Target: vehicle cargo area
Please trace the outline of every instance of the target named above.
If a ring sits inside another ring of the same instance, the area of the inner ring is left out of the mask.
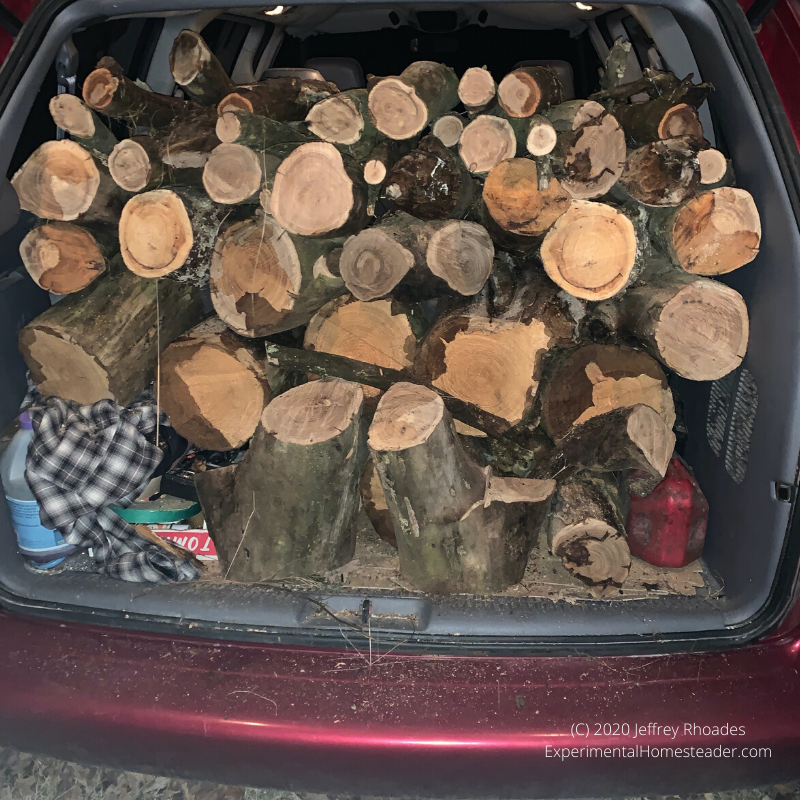
[[[753,622],[793,572],[788,541],[800,448],[799,231],[770,127],[712,12],[691,2],[598,7],[582,3],[378,4],[215,7],[120,0],[111,19],[100,0],[79,0],[59,15],[18,81],[0,122],[4,183],[0,211],[1,392],[3,473],[10,510],[36,500],[67,539],[53,549],[27,550],[6,509],[0,513],[0,602],[12,609],[69,614],[107,624],[232,636],[368,637],[379,646],[484,644],[711,638]]]

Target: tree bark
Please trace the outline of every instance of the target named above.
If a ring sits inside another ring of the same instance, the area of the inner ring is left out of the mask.
[[[324,304],[348,291],[342,279],[327,270],[326,257],[340,245],[342,240],[315,240],[289,235],[271,216],[261,215],[230,225],[218,236],[211,261],[210,278],[211,299],[218,315],[234,332],[247,337],[260,337],[287,330],[307,323]]]
[[[187,110],[175,117],[165,130],[158,131],[155,135],[158,144],[160,157],[164,164],[176,170],[203,167],[214,149],[220,143],[216,133],[217,116],[212,108],[202,107],[192,104]]]
[[[56,126],[67,132],[103,164],[117,143],[117,138],[100,119],[98,115],[83,103],[81,99],[73,95],[67,94],[62,94],[51,98],[49,105],[50,113]]]
[[[466,592],[481,594],[501,591],[522,579],[533,540],[535,520],[525,519],[527,511],[533,516],[541,515],[555,488],[554,481],[493,478],[467,457],[457,438],[454,425],[439,395],[421,386],[401,383],[393,386],[381,400],[369,432],[368,443],[376,463],[397,539],[401,574],[418,589],[439,594]]]
[[[160,357],[160,403],[176,431],[201,449],[225,451],[241,447],[253,436],[265,405],[271,400],[271,393],[263,363],[263,348],[254,343],[237,337],[216,317],[201,323],[171,343]]]
[[[19,347],[39,391],[46,396],[57,396],[87,405],[108,397],[123,406],[131,402],[154,378],[159,352],[178,336],[200,321],[203,315],[202,301],[194,287],[174,283],[143,280],[124,269],[118,269],[81,292],[67,296],[23,328],[20,334]]]
[[[376,467],[374,459],[370,456],[367,460],[360,484],[361,501],[365,512],[378,536],[393,547],[397,549],[397,540],[388,506]]]
[[[421,219],[439,219],[463,217],[479,194],[480,186],[470,175],[459,158],[443,145],[437,137],[425,136],[416,149],[395,163],[384,181],[383,196],[401,210]]]
[[[227,95],[236,90],[236,86],[227,74],[219,61],[199,34],[189,30],[183,30],[175,39],[169,57],[169,65],[175,82],[183,88],[185,94],[191,99],[203,105],[215,105]]]
[[[536,113],[563,102],[563,88],[557,75],[551,68],[543,66],[519,67],[505,76],[499,85],[497,93],[499,104],[510,116],[518,118],[528,117]]]
[[[279,77],[268,79],[259,83],[236,87],[234,91],[219,102],[217,109],[220,115],[229,110],[240,110],[282,121],[302,121],[315,104],[337,94],[338,90],[335,84],[325,81],[300,79],[295,77]]]
[[[427,61],[419,61],[411,64],[397,77],[387,77],[375,85],[369,92],[368,104],[370,113],[378,130],[389,138],[401,140],[409,138],[421,132],[430,122],[458,104],[458,78],[451,68],[439,63]]]
[[[576,478],[561,484],[558,488],[550,517],[549,538],[551,552],[562,559],[562,563],[569,573],[587,585],[590,592],[596,598],[616,596],[630,571],[631,555],[624,534],[624,520],[618,489],[609,476],[590,475]]]
[[[356,161],[364,161],[383,137],[376,128],[368,109],[368,93],[366,89],[353,89],[319,102],[311,109],[306,117],[306,122],[311,133],[323,140],[333,144],[343,153]]]
[[[620,185],[634,200],[647,206],[672,207],[679,205],[693,195],[700,181],[700,168],[696,140],[686,137],[681,137],[650,143],[630,153],[619,181]]]
[[[541,389],[542,422],[548,433],[557,441],[562,440],[578,425],[606,412],[639,404],[648,405],[660,414],[667,428],[671,429],[676,421],[673,398],[663,371],[658,363],[647,354],[629,347],[620,345],[587,344],[566,355],[551,366]]]
[[[209,264],[219,229],[228,211],[198,191],[174,187],[173,189],[158,189],[134,196],[124,207],[119,223],[119,234],[121,254],[126,266],[135,274],[149,278],[168,277],[173,280],[201,286],[208,282]]]
[[[529,282],[519,287],[515,297],[503,315],[492,318],[483,302],[447,313],[436,321],[423,342],[416,366],[419,375],[433,386],[475,405],[512,426],[524,419],[533,408],[546,355],[552,348],[573,344],[576,333],[576,322],[566,301],[557,296],[557,289],[540,276],[531,275]]]
[[[497,86],[490,72],[484,67],[472,67],[467,69],[460,80],[458,88],[458,96],[464,106],[471,115],[479,113],[495,102],[497,90]]]
[[[147,90],[125,76],[121,67],[112,57],[106,56],[99,61],[95,70],[89,74],[84,82],[82,94],[83,100],[89,107],[110,117],[124,120],[132,127],[155,129],[169,126],[175,117],[184,113],[191,108],[192,104],[178,98],[157,94]]]
[[[338,380],[321,380],[301,385],[276,397],[263,411],[261,421],[243,461],[230,474],[207,479],[213,490],[201,492],[204,507],[221,507],[224,511],[208,518],[210,534],[215,543],[227,580],[249,582],[318,575],[341,566],[353,557],[355,545],[355,521],[359,507],[359,482],[366,456],[361,422],[363,398],[359,386]]]
[[[84,289],[107,270],[110,261],[119,251],[118,241],[112,229],[100,225],[87,228],[71,223],[53,221],[39,225],[31,230],[22,241],[19,248],[21,259],[31,277],[41,288],[59,295],[70,294]]]
[[[593,100],[576,99],[567,101],[547,109],[544,115],[553,126],[557,133],[567,133],[577,131],[585,124],[591,120],[601,118],[606,113],[604,106]]]
[[[728,273],[752,261],[760,251],[761,223],[757,208],[751,195],[745,190],[728,187],[721,187],[692,197],[676,210],[661,216],[651,215],[649,228],[652,240],[683,270],[693,274],[713,276]]]
[[[45,142],[33,153],[12,178],[11,182],[18,195],[21,208],[45,219],[62,221],[99,222],[117,223],[121,207],[127,195],[119,189],[111,178],[106,168],[78,143],[68,140]]]
[[[602,203],[574,200],[566,212],[557,219],[544,238],[541,248],[541,259],[547,275],[561,288],[576,297],[587,300],[602,300],[618,294],[631,280],[639,251],[636,233],[633,223],[621,210]]]
[[[301,130],[297,124],[287,123],[244,111],[234,110],[225,112],[217,118],[215,131],[218,139],[224,143],[233,143],[246,146],[258,152],[265,150],[277,144],[285,144],[295,142],[301,143],[309,141],[309,136]]]
[[[656,359],[683,377],[692,380],[715,380],[725,376],[740,365],[746,351],[749,333],[749,322],[745,302],[735,290],[721,283],[667,268],[662,272],[645,275],[643,282],[627,291],[620,301],[620,328],[638,338]]]

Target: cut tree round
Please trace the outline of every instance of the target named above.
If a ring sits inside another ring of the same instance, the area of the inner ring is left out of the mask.
[[[562,188],[557,179],[552,178],[547,189],[540,191],[538,173],[536,163],[530,159],[514,158],[499,163],[488,173],[483,190],[483,198],[490,215],[501,228],[514,233],[529,236],[536,236],[545,233],[567,210],[572,202],[570,197]]]
[[[54,221],[42,224],[32,229],[21,242],[19,250],[24,266],[38,286],[55,294],[70,294],[83,289],[106,270],[109,257],[116,251],[112,234],[98,231],[96,235],[86,229],[71,223]]]
[[[494,246],[490,236],[484,227],[476,223],[462,220],[454,220],[441,223],[430,223],[435,230],[430,237],[426,251],[426,262],[433,275],[444,280],[449,287],[465,297],[478,293],[486,282],[491,271],[494,255]]]
[[[203,184],[210,198],[216,202],[224,204],[237,204],[250,200],[257,200],[263,177],[261,160],[258,153],[241,144],[224,143],[219,145],[213,150],[204,167],[203,174]]]
[[[501,161],[515,157],[517,150],[517,140],[511,124],[503,118],[490,115],[480,115],[465,127],[459,142],[459,153],[463,162],[472,174],[485,174]]]
[[[354,98],[343,93],[321,101],[311,108],[306,118],[309,130],[316,136],[325,141],[337,144],[352,145],[359,141],[365,128],[365,120],[360,108]]]
[[[325,142],[313,142],[299,146],[281,163],[276,172],[270,203],[271,213],[282,227],[292,233],[305,236],[338,235],[359,230],[366,223],[366,188],[357,170],[344,161],[342,154],[332,144]]]
[[[112,179],[123,189],[130,192],[139,192],[156,186],[163,180],[164,171],[155,140],[151,137],[133,137],[119,142],[114,148],[108,159],[108,166]]]
[[[682,136],[689,136],[699,140],[703,139],[703,129],[696,111],[693,107],[685,103],[681,103],[670,108],[664,115],[658,125],[657,132],[660,139],[669,139]]]
[[[576,131],[590,120],[602,117],[606,112],[604,106],[594,100],[570,100],[549,108],[544,114],[558,132]]]
[[[557,441],[561,440],[577,426],[592,418],[612,410],[642,404],[651,407],[661,415],[667,428],[671,429],[675,422],[674,400],[663,371],[658,362],[645,353],[623,345],[588,344],[577,349],[553,367],[541,390],[542,420],[547,432]]]
[[[545,237],[541,249],[541,259],[547,275],[564,290],[576,297],[587,300],[602,300],[617,294],[628,282],[637,259],[637,239],[633,224],[623,212],[606,204],[574,200],[570,207],[555,223]]]
[[[633,199],[648,206],[673,207],[679,205],[694,194],[700,180],[700,170],[696,140],[686,137],[657,141],[643,146],[629,154],[624,170],[620,178],[620,184]]]
[[[759,252],[761,233],[760,217],[753,198],[746,190],[729,187],[722,187],[695,196],[679,208],[667,230],[669,250],[674,259],[686,272],[702,275],[718,275],[728,273],[752,261]]]
[[[557,132],[552,124],[545,116],[539,115],[535,115],[531,119],[531,123],[526,137],[525,144],[527,150],[531,155],[538,156],[542,156],[547,155],[552,152],[557,142]]]
[[[264,368],[263,349],[250,342],[244,342],[229,331],[221,320],[213,318],[200,324],[170,344],[160,358],[160,404],[176,431],[201,449],[226,451],[240,447],[251,438],[256,429],[264,407],[272,397]]]
[[[224,97],[235,89],[235,85],[220,62],[199,34],[187,29],[180,32],[174,41],[169,57],[170,68],[175,81],[190,98],[204,105],[215,105]]]
[[[745,354],[749,335],[749,324],[746,304],[739,293],[722,283],[675,270],[670,270],[647,277],[647,281],[625,293],[620,304],[620,321],[623,329],[636,336],[647,346],[652,355],[683,377],[692,380],[715,380],[725,376],[740,365]]]
[[[599,197],[607,193],[622,175],[626,159],[626,149],[624,132],[615,118],[608,113],[590,119],[578,128],[563,134],[563,175],[560,180],[562,185],[575,199],[589,199]],[[587,107],[583,106],[576,113],[585,115]]]
[[[497,86],[491,74],[486,68],[478,67],[471,67],[466,70],[459,82],[458,93],[459,98],[465,107],[470,111],[476,112],[482,110],[494,100],[497,90]]]
[[[117,143],[117,139],[97,115],[76,96],[65,93],[57,95],[50,100],[49,105],[50,114],[58,128],[66,131],[91,152],[101,157],[108,156]]]
[[[709,148],[698,152],[698,158],[700,169],[700,183],[704,186],[720,183],[725,177],[729,170],[729,164],[727,159],[720,151],[713,148]]]
[[[464,123],[458,115],[450,114],[441,117],[434,122],[431,128],[432,134],[438,138],[446,147],[454,147],[459,141],[464,129]]]
[[[556,74],[551,68],[542,66],[516,68],[504,77],[499,85],[497,94],[500,105],[510,116],[518,118],[529,117],[537,111],[562,102],[563,98],[563,88]]]

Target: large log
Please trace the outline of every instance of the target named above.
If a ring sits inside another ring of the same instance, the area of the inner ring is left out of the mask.
[[[77,142],[62,140],[46,142],[37,148],[12,178],[11,182],[18,195],[21,208],[45,219],[64,221],[99,222],[115,223],[126,195],[116,186],[105,167]]]
[[[247,337],[259,337],[287,330],[305,324],[325,303],[347,292],[344,282],[328,270],[326,259],[341,244],[341,240],[314,240],[290,235],[270,216],[262,215],[232,224],[220,234],[214,247],[210,270],[210,293],[217,315],[235,332]]]
[[[251,438],[256,429],[264,407],[271,399],[270,387],[264,367],[262,347],[232,334],[217,317],[201,323],[171,343],[160,357],[160,403],[176,431],[201,449],[225,451],[240,447]]]
[[[112,57],[106,56],[99,61],[95,70],[88,75],[83,85],[82,96],[84,101],[89,107],[110,117],[124,120],[130,127],[154,129],[168,127],[175,117],[184,113],[191,108],[191,104],[181,99],[151,92],[126,77],[121,67]]]
[[[168,277],[174,280],[202,286],[208,281],[209,265],[219,228],[228,213],[224,207],[214,203],[200,191],[174,188],[159,189],[136,195],[124,206],[119,222],[120,251],[126,266],[135,274],[149,278]]]
[[[469,307],[457,309],[440,317],[425,337],[416,364],[418,374],[435,387],[473,404],[513,426],[529,415],[535,400],[545,359],[551,349],[573,345],[576,332],[576,322],[567,301],[559,297],[556,288],[541,276],[534,274],[520,287],[505,313],[498,317],[492,317],[483,301],[479,300]]]
[[[118,241],[112,229],[102,226],[87,228],[71,223],[54,221],[42,224],[32,229],[21,242],[19,250],[21,258],[28,272],[39,287],[56,294],[71,294],[85,288],[106,271],[111,258],[119,252]]]
[[[401,575],[417,589],[437,593],[468,592],[482,594],[501,591],[522,579],[536,528],[555,487],[554,481],[494,478],[466,456],[458,440],[454,425],[439,396],[427,388],[402,382],[394,386],[382,397],[369,432],[368,444],[375,460],[397,540]]]
[[[458,78],[451,68],[439,63],[427,61],[412,62],[399,76],[384,78],[370,90],[368,101],[369,111],[378,130],[389,138],[401,140],[409,138],[421,132],[431,121],[458,104]]]
[[[20,350],[40,392],[87,404],[109,397],[121,405],[127,405],[153,380],[160,352],[174,339],[199,322],[204,314],[202,302],[194,286],[145,280],[120,267],[79,293],[70,295],[46,311],[22,329],[19,340]]]
[[[624,345],[587,344],[559,359],[551,367],[541,390],[542,422],[548,433],[557,441],[561,440],[577,426],[592,418],[612,410],[642,404],[651,407],[661,415],[667,428],[672,428],[675,422],[674,401],[665,375],[658,362],[645,353]]]
[[[591,475],[576,477],[559,485],[551,513],[548,535],[551,552],[562,559],[562,563],[569,573],[587,585],[590,592],[596,598],[616,596],[629,573],[631,564],[630,551],[625,537],[624,517],[618,489],[609,476]]]
[[[466,168],[473,174],[484,175],[501,162],[514,157],[519,149],[516,132],[510,121],[498,115],[490,114],[481,114],[471,121],[465,128],[459,141],[459,154]]]
[[[505,76],[500,83],[497,92],[498,100],[503,109],[511,116],[518,118],[529,117],[538,111],[545,110],[549,107],[563,102],[563,87],[557,75],[551,68],[544,66],[519,67]]]
[[[261,421],[243,461],[229,473],[207,481],[201,494],[204,508],[218,506],[224,511],[209,518],[209,531],[219,553],[226,579],[235,581],[252,582],[319,575],[343,565],[353,557],[355,545],[355,522],[359,506],[359,482],[366,456],[361,422],[363,399],[360,386],[335,379],[315,381],[294,388],[278,396],[263,410]]]
[[[622,174],[619,179],[619,184],[634,200],[647,206],[670,207],[678,206],[694,194],[700,180],[700,168],[696,140],[686,137],[681,137],[653,142],[631,152],[628,157]]]
[[[306,122],[311,133],[324,141],[334,144],[344,153],[357,161],[365,160],[382,137],[372,120],[368,108],[368,94],[366,89],[353,89],[321,101],[311,108],[306,117]]]
[[[541,259],[548,276],[563,289],[578,298],[589,300],[601,300],[619,293],[631,280],[639,251],[634,223],[620,210],[603,203],[574,200],[566,212],[557,219],[544,238],[541,248]]]
[[[661,217],[653,215],[650,222],[651,237],[679,267],[689,273],[712,276],[728,273],[752,261],[760,251],[761,223],[757,208],[751,195],[745,190],[729,187],[721,187],[700,194],[690,199],[675,211]]]
[[[645,275],[642,283],[628,290],[620,300],[620,328],[643,342],[653,356],[683,377],[693,380],[717,380],[739,366],[746,352],[749,334],[747,307],[741,295],[732,288],[715,281],[667,268],[661,272]]]
[[[51,98],[49,105],[50,113],[56,126],[67,132],[93,155],[101,161],[108,157],[117,143],[117,138],[100,119],[98,115],[84,104],[82,100],[74,95],[64,93]]]
[[[424,222],[400,211],[352,237],[344,244],[340,266],[341,275],[349,290],[360,300],[369,301],[385,296],[402,284],[407,296],[423,298],[455,292],[467,296],[475,294],[483,287],[491,271],[494,253],[492,241],[485,229],[476,223],[460,220]]]
[[[398,208],[420,219],[438,219],[462,217],[480,194],[480,186],[471,176],[459,157],[455,155],[434,136],[426,136],[420,142],[417,148],[394,164],[385,179],[383,187],[383,196]]]
[[[459,82],[458,91],[459,98],[469,113],[474,114],[481,112],[494,102],[497,90],[497,86],[490,72],[484,67],[471,67],[466,70]]]
[[[175,39],[169,57],[170,70],[175,81],[189,98],[203,105],[215,105],[227,95],[236,90],[236,86],[227,74],[219,61],[199,34],[190,30],[183,30]]]
[[[311,108],[317,103],[339,93],[335,84],[326,81],[301,79],[294,77],[278,77],[265,80],[259,83],[235,87],[235,91],[222,99],[216,108],[220,115],[229,110],[244,111],[283,121],[299,121],[304,119]]]

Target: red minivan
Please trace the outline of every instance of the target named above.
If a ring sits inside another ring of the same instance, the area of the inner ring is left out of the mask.
[[[0,159],[9,177],[40,142],[56,137],[46,104],[56,90],[74,91],[102,55],[113,55],[130,76],[165,94],[173,90],[167,59],[173,38],[185,27],[201,31],[236,82],[259,80],[267,70],[316,71],[343,87],[365,85],[366,74],[395,75],[415,59],[441,60],[458,71],[485,64],[498,77],[525,59],[557,63],[577,98],[596,90],[603,58],[620,35],[632,41],[628,78],[649,65],[712,82],[716,90],[700,113],[707,139],[734,161],[738,183],[755,197],[763,222],[762,250],[752,265],[722,277],[747,299],[751,329],[748,353],[740,370],[715,383],[673,382],[684,411],[680,453],[691,466],[711,508],[703,566],[703,588],[690,592],[604,600],[511,596],[429,596],[400,588],[360,589],[330,584],[291,590],[211,581],[155,586],[126,583],[93,573],[78,558],[54,574],[33,573],[16,551],[6,508],[0,508],[0,741],[19,748],[75,760],[232,783],[355,795],[494,797],[566,797],[699,792],[800,778],[800,607],[797,603],[800,520],[796,514],[800,421],[800,159],[788,118],[744,13],[732,0],[648,0],[626,5],[562,2],[342,2],[267,6],[247,0],[221,9],[210,0],[43,0],[28,19],[0,72]],[[17,330],[51,301],[26,278],[16,248],[34,220],[20,211],[7,176],[0,180],[0,406],[2,426],[12,421],[25,389],[24,367],[16,351]],[[767,52],[787,47],[785,15],[798,13],[794,0],[784,0],[759,33]],[[797,57],[775,81],[794,94],[800,78]]]

